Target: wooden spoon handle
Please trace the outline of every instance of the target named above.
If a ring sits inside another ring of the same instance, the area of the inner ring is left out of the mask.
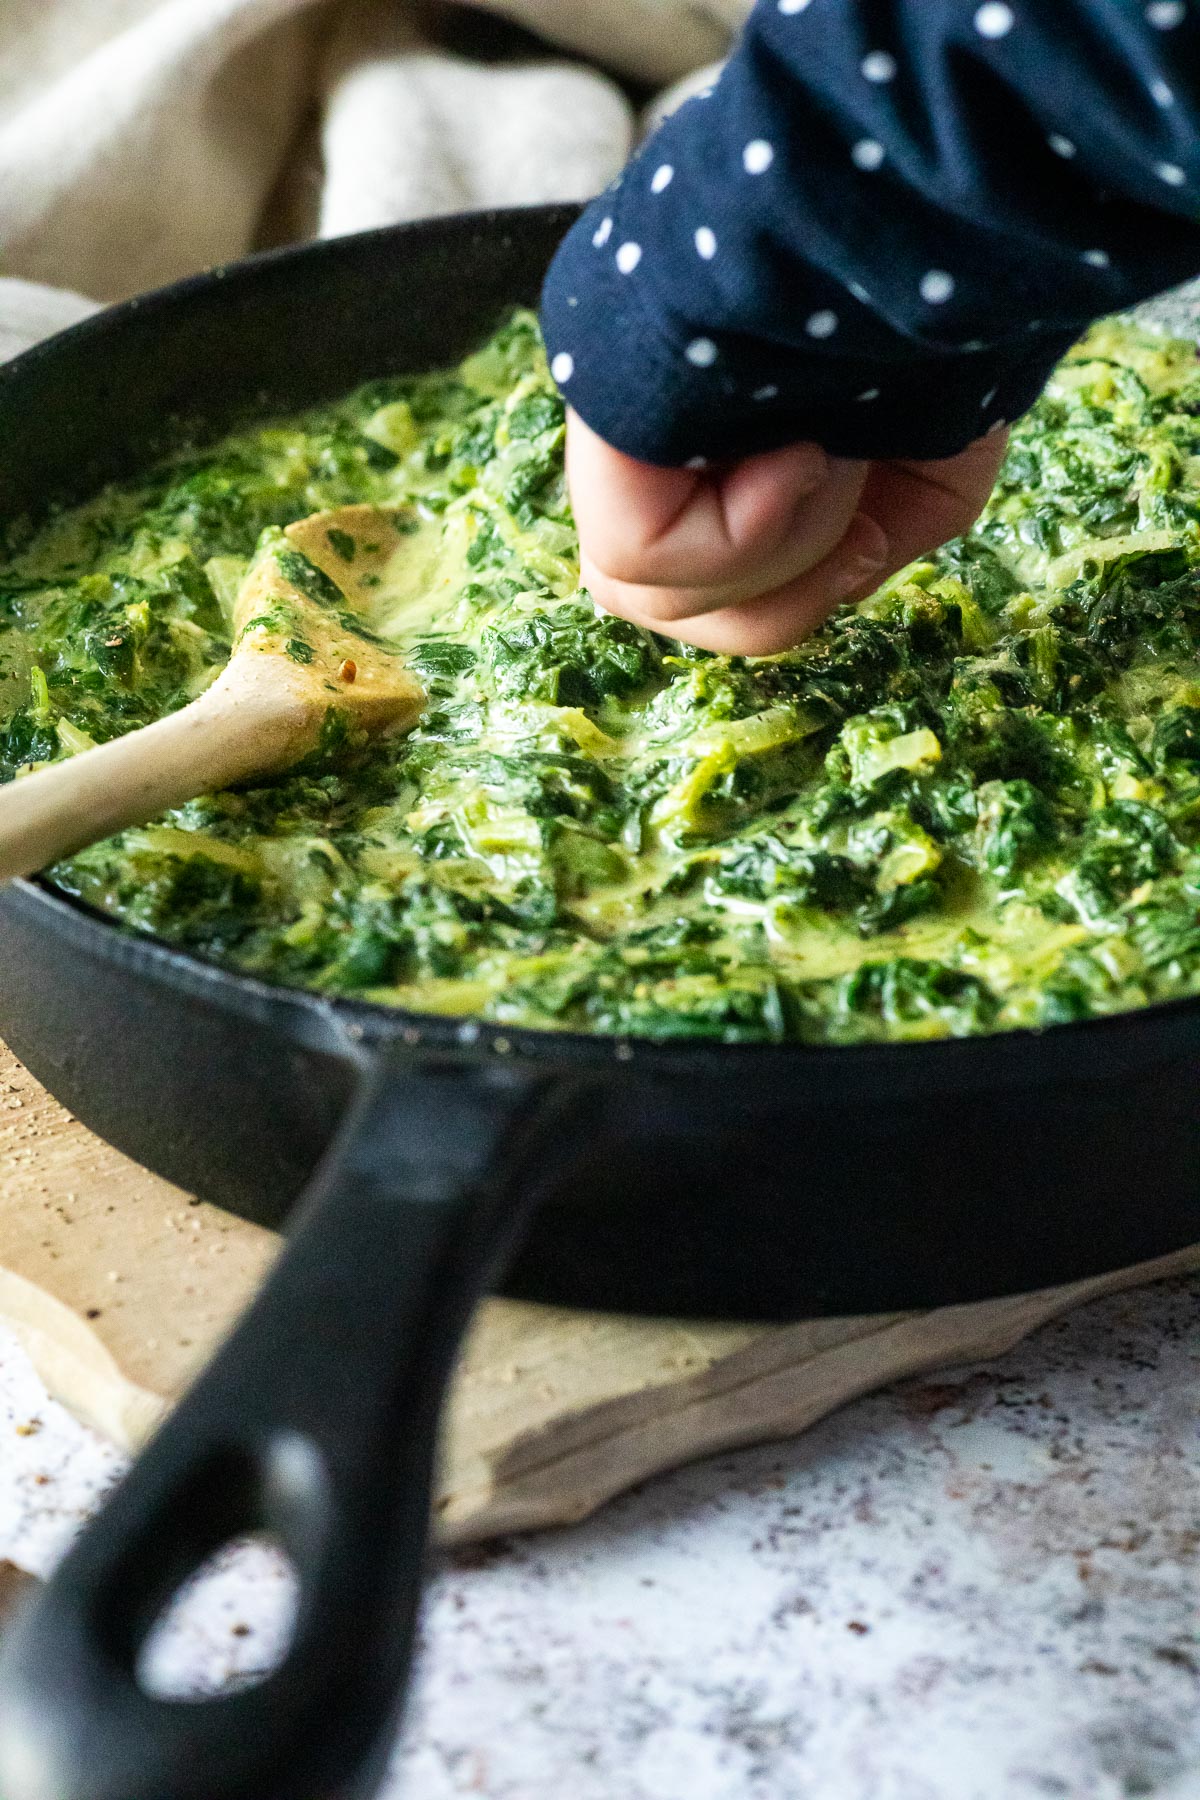
[[[142,824],[200,794],[216,791],[254,776],[270,776],[315,747],[320,719],[282,682],[243,679],[239,670],[232,665],[201,698],[159,721],[0,787],[0,881],[31,873],[127,827]]]

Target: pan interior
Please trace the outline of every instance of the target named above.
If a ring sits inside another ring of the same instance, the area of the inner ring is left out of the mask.
[[[1056,1031],[821,1052],[798,1047],[638,1041],[506,1029],[272,988],[140,935],[125,934],[62,896],[20,883],[0,897],[0,1031],[20,1057],[86,1124],[179,1185],[268,1224],[279,1224],[328,1141],[358,1077],[346,1045],[390,1042],[418,1082],[430,1052],[470,1070],[497,1063],[600,1080],[601,1112],[547,1159],[533,1226],[505,1280],[509,1291],[570,1304],[709,1315],[776,1317],[958,1302],[1079,1277],[1169,1251],[1196,1238],[1195,1002],[1183,1000]],[[444,367],[466,352],[513,300],[533,302],[542,271],[569,213],[540,210],[513,218],[443,222],[287,253],[110,314],[0,372],[0,428],[24,453],[0,464],[0,495],[7,516],[35,511],[48,493],[71,501],[146,467],[164,448],[164,419],[209,420],[211,437],[243,421],[327,401],[388,370]]]
[[[308,597],[403,652],[429,695],[424,719],[406,740],[363,746],[332,703],[327,746],[289,779],[201,800],[60,865],[55,883],[124,923],[267,980],[426,1013],[479,1016],[499,1026],[730,1043],[914,1041],[1058,1024],[1190,995],[1199,981],[1200,605],[1195,352],[1120,322],[1102,325],[1072,354],[1016,437],[995,495],[977,530],[900,575],[794,652],[752,661],[709,655],[598,612],[582,588],[562,469],[563,414],[530,312],[511,311],[491,337],[444,374],[385,374],[326,405],[193,446],[12,541],[0,578],[7,614],[0,655],[8,702],[0,753],[8,777],[171,712],[204,690],[227,659],[234,600],[252,557],[272,559]]]

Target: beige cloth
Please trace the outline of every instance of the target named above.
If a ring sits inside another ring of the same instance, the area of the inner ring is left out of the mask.
[[[472,206],[587,197],[621,167],[640,129],[628,82],[650,91],[722,56],[750,0],[489,0],[218,0],[0,0],[0,356],[14,351],[79,314],[78,297],[41,294],[33,283],[109,302],[269,243],[347,231]],[[506,17],[542,38],[546,50],[485,62],[461,52],[467,9]]]
[[[677,80],[699,66],[720,58],[750,9],[751,0],[485,0],[489,8],[551,41],[572,49],[635,80],[656,85]]]

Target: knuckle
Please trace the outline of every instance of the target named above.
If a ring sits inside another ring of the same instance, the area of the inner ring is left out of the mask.
[[[653,554],[643,544],[610,542],[599,551],[592,551],[593,561],[608,579],[629,584],[653,583],[658,575]]]

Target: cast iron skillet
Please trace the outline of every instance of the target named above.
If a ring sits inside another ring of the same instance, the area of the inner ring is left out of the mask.
[[[590,1306],[764,1318],[956,1303],[1076,1278],[1178,1248],[1200,1236],[1200,1002],[1172,1003],[1102,1022],[960,1042],[848,1049],[635,1043],[483,1026],[274,989],[127,933],[38,883],[18,883],[0,896],[0,1032],[40,1079],[90,1126],[137,1159],[198,1194],[273,1225],[295,1208],[289,1246],[259,1299],[71,1553],[4,1649],[0,1710],[0,1789],[8,1800],[332,1800],[376,1792],[408,1669],[426,1540],[431,1458],[444,1383],[471,1307],[498,1275],[509,1292]],[[0,370],[0,518],[84,493],[147,462],[176,414],[213,433],[250,413],[305,406],[380,373],[449,363],[478,341],[512,300],[531,300],[570,210],[539,209],[426,223],[271,255],[107,312]],[[135,1680],[136,1655],[151,1622],[184,1577],[230,1536],[264,1528],[284,1543],[302,1580],[298,1623],[286,1660],[257,1688],[194,1705],[148,1697]]]

